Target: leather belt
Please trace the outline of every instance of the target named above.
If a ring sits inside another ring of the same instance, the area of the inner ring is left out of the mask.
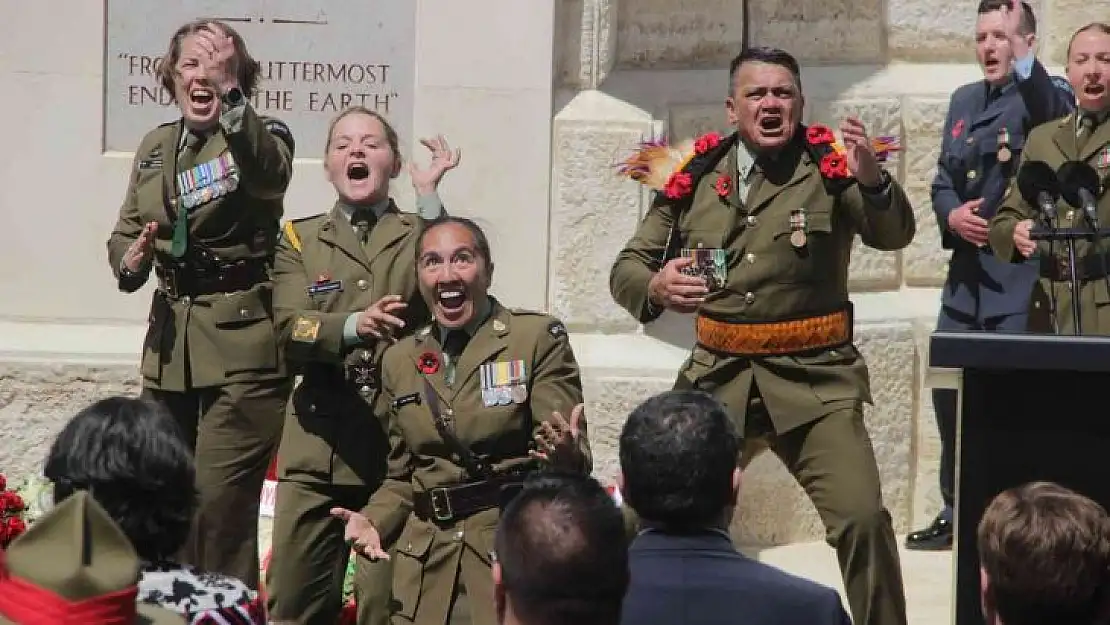
[[[479,512],[500,506],[509,494],[515,494],[515,488],[523,484],[524,474],[514,474],[496,477],[486,480],[458,485],[434,488],[414,493],[413,504],[413,512],[422,520],[445,524],[471,516]]]
[[[697,318],[696,329],[697,342],[707,349],[734,356],[753,357],[780,355],[790,355],[843,346],[851,342],[853,326],[852,307],[850,302],[844,309],[830,314],[787,320],[764,322],[743,321],[739,322],[719,321],[700,314]]]
[[[1107,267],[1110,267],[1110,256],[1101,254],[1090,254],[1077,259],[1077,271],[1079,280],[1089,280],[1100,279],[1107,275]],[[1040,273],[1041,277],[1056,281],[1065,282],[1071,280],[1071,273],[1067,256],[1056,255],[1055,261],[1051,256],[1042,256],[1040,262]]]
[[[263,259],[251,259],[218,265],[215,270],[202,272],[188,266],[176,267],[170,265],[156,264],[155,268],[159,281],[159,288],[172,298],[191,297],[219,293],[226,293],[247,290],[259,283],[269,281],[268,263]]]

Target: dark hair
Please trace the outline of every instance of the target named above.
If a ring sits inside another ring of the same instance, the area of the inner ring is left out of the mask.
[[[474,240],[479,255],[485,263],[487,270],[493,267],[490,246],[486,234],[473,220],[463,217],[443,215],[426,223],[417,240],[416,247],[416,255],[418,262],[422,252],[423,242],[428,233],[438,227],[453,224],[461,226],[470,232]]]
[[[1105,510],[1093,500],[1061,486],[1047,482],[1035,482],[1000,493],[992,500],[981,518],[977,532],[977,545],[980,561],[989,581],[985,603],[1008,625],[1105,623],[1108,576],[1110,564],[1110,521]]]
[[[634,409],[625,423],[619,441],[620,464],[624,482],[623,494],[627,503],[645,520],[676,530],[698,529],[714,523],[733,500],[733,474],[739,462],[740,439],[723,405],[706,392],[691,390],[673,390],[653,396]]]
[[[171,97],[175,100],[174,87],[174,79],[176,72],[176,66],[181,54],[181,44],[185,37],[204,30],[211,30],[212,26],[222,29],[232,39],[238,59],[237,75],[239,86],[245,97],[250,98],[257,87],[260,78],[261,66],[249,53],[244,40],[238,32],[226,23],[217,20],[201,18],[180,26],[171,38],[167,51],[160,61],[155,75],[161,86],[165,88]]]
[[[1075,39],[1082,33],[1090,31],[1097,31],[1103,34],[1110,35],[1110,23],[1102,22],[1091,22],[1075,31],[1069,41],[1067,48],[1067,56],[1070,58],[1071,49]]]
[[[619,622],[623,598],[629,582],[627,542],[622,514],[604,488],[589,476],[573,473],[545,472],[532,476],[501,514],[495,538],[495,556],[502,569],[502,585],[515,613],[524,621],[536,625],[608,625]]]
[[[793,76],[800,93],[801,90],[800,67],[798,61],[789,53],[781,49],[763,46],[745,48],[731,61],[729,69],[729,96],[733,95],[735,91],[735,84],[737,72],[745,63],[756,62],[766,63],[780,66],[790,71]]]
[[[96,402],[81,411],[66,424],[53,443],[46,460],[44,474],[54,485],[55,503],[60,502],[77,490],[86,490],[109,514],[128,537],[140,558],[147,561],[171,560],[186,541],[197,504],[195,469],[190,451],[176,422],[158,405],[145,400],[122,397],[110,397]]]
[[[1026,35],[1036,33],[1037,27],[1036,19],[1032,7],[1028,2],[1021,1],[1022,14],[1019,24],[1019,34]],[[1012,6],[1011,0],[981,0],[977,9],[977,14],[980,15],[1002,10],[1010,10]]]

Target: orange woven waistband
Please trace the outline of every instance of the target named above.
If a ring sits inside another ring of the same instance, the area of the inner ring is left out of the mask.
[[[697,342],[707,349],[737,356],[754,356],[787,355],[841,346],[852,341],[852,318],[849,310],[842,310],[831,314],[787,321],[730,323],[714,320],[704,316],[697,316]]]

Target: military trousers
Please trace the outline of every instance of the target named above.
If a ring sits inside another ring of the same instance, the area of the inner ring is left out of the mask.
[[[836,411],[787,432],[775,433],[757,388],[754,384],[746,415],[741,465],[744,469],[759,454],[768,449],[777,455],[811,499],[826,528],[826,540],[836,551],[853,622],[858,625],[907,625],[906,606],[900,560],[890,514],[883,504],[879,472],[872,445],[864,421],[862,404]]]
[[[931,391],[940,444],[940,465],[938,469],[939,486],[945,508],[940,513],[940,517],[953,522],[953,511],[955,503],[956,447],[958,416],[958,390],[936,388]],[[942,306],[938,318],[936,330],[944,331],[1022,332],[1026,330],[1029,318],[1028,313],[1022,313],[981,319],[946,306]]]
[[[364,486],[348,486],[281,480],[277,485],[271,559],[266,579],[268,610],[272,624],[335,625],[342,607],[343,584],[351,552],[344,540],[344,523],[329,514],[333,506],[360,511],[367,503],[374,490]],[[391,561],[371,562],[366,558],[357,557],[354,587],[359,625],[388,625],[389,619],[392,578]]]
[[[281,378],[267,381],[238,382],[180,392],[144,388],[142,395],[166,408],[181,428],[186,441],[194,451],[199,504],[193,527],[181,559],[205,571],[219,573],[239,579],[253,589],[258,589],[260,574],[258,523],[261,491],[267,470],[281,436],[285,408],[291,389],[292,379]]]

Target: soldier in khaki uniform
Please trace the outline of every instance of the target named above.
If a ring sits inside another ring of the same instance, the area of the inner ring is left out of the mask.
[[[1069,45],[1066,74],[1077,99],[1078,110],[1066,116],[1034,128],[1027,139],[1021,163],[1043,162],[1055,171],[1070,160],[1084,162],[1097,172],[1097,179],[1105,181],[1110,175],[1110,71],[1106,61],[1110,54],[1110,24],[1092,23],[1076,31]],[[1097,250],[1091,241],[1079,240],[1076,244],[1076,260],[1080,283],[1079,297],[1073,295],[1066,243],[1040,244],[1041,276],[1031,298],[1030,331],[1053,332],[1051,309],[1055,303],[1055,329],[1062,334],[1076,333],[1072,312],[1074,302],[1079,305],[1083,323],[1082,334],[1110,335],[1110,294],[1107,277],[1107,243],[1104,239]],[[1043,220],[1039,209],[1029,205],[1021,196],[1015,181],[990,225],[989,241],[996,257],[1017,263],[1024,262],[1039,246],[1029,238],[1031,226]],[[1082,207],[1071,206],[1061,199],[1057,206],[1057,228],[1087,228]],[[1096,206],[1101,228],[1110,227],[1110,197],[1103,182]]]
[[[258,585],[258,510],[263,478],[280,436],[283,413],[292,382],[277,348],[271,312],[270,271],[283,208],[282,199],[292,175],[294,140],[282,121],[260,117],[248,103],[259,77],[259,64],[249,56],[242,38],[226,24],[198,20],[180,27],[174,35],[158,72],[162,84],[173,93],[183,118],[152,130],[139,144],[120,215],[107,244],[109,261],[121,291],[133,293],[146,283],[153,269],[158,281],[151,308],[141,367],[144,394],[165,406],[178,422],[195,451],[200,501],[196,526],[183,560],[200,568],[236,577],[256,589]]]
[[[0,551],[0,624],[30,625],[68,623],[133,623],[137,625],[165,625],[186,623],[181,616],[157,606],[137,603],[135,599],[141,574],[140,561],[127,537],[110,516],[87,491],[78,491],[61,502],[35,523],[5,551]]]
[[[436,319],[385,351],[382,368],[382,404],[388,407],[390,449],[387,480],[360,512],[337,508],[333,514],[347,521],[346,531],[358,550],[371,558],[388,558],[381,545],[394,544],[393,624],[445,625],[462,587],[466,589],[472,625],[495,625],[490,555],[500,506],[518,490],[526,473],[540,463],[571,471],[588,473],[593,466],[582,413],[582,392],[579,371],[562,322],[546,314],[506,308],[488,294],[492,266],[487,238],[472,221],[446,216],[429,224],[417,246],[420,291]]]
[[[876,461],[863,418],[863,403],[871,401],[867,367],[852,342],[852,314],[847,285],[850,250],[857,233],[866,246],[893,251],[909,244],[915,231],[914,211],[900,186],[882,169],[862,123],[852,118],[841,125],[846,151],[838,152],[830,128],[800,125],[804,102],[797,61],[783,50],[756,48],[745,51],[732,62],[728,116],[738,132],[726,138],[708,134],[694,142],[694,156],[672,177],[611,269],[611,291],[617,302],[646,324],[668,309],[696,313],[697,343],[676,380],[676,388],[697,388],[711,392],[729,408],[745,438],[744,464],[767,446],[776,453],[807,492],[827,527],[827,539],[837,552],[854,621],[859,625],[905,625],[906,617],[900,563],[889,514],[883,505]]]
[[[293,369],[304,377],[294,392],[278,455],[279,473],[273,536],[273,550],[267,585],[270,618],[275,622],[334,625],[340,611],[342,584],[350,549],[344,544],[343,524],[328,514],[333,506],[361,509],[384,478],[388,445],[385,431],[373,409],[379,385],[378,364],[386,345],[431,319],[417,291],[415,267],[416,242],[426,218],[438,217],[443,209],[435,190],[444,173],[459,163],[442,139],[423,142],[434,153],[430,169],[410,167],[420,215],[400,212],[389,196],[389,183],[400,171],[401,161],[397,134],[382,116],[359,106],[340,113],[330,124],[325,153],[325,170],[339,197],[332,211],[286,223],[277,250],[274,275],[274,300],[281,345]],[[391,575],[390,563],[359,560],[358,575],[368,580],[356,588],[360,625],[388,624]]]

